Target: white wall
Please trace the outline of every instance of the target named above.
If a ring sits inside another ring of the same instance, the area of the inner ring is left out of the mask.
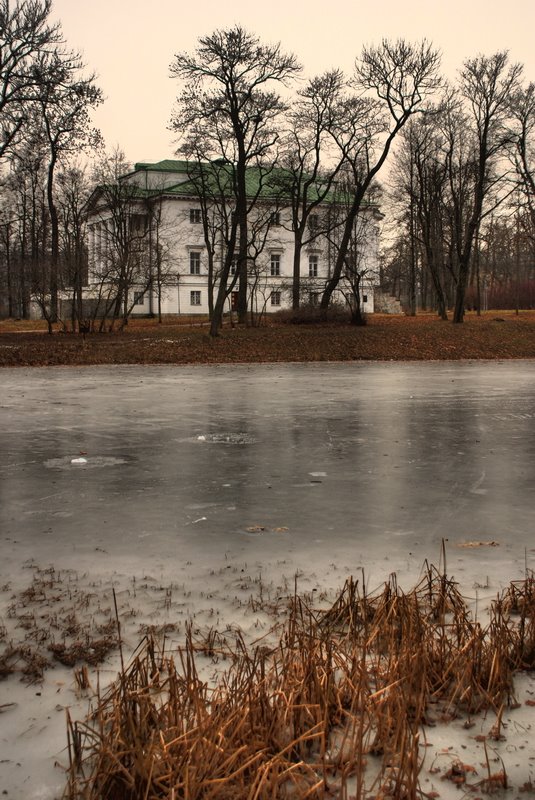
[[[157,234],[154,225],[151,238],[154,246],[156,236],[161,246],[164,281],[161,304],[162,314],[208,314],[207,257],[202,224],[190,221],[190,209],[201,209],[198,200],[169,195],[160,201],[160,216]],[[289,209],[280,209],[280,225],[270,227],[266,245],[254,262],[250,286],[254,284],[253,301],[256,309],[267,313],[291,306],[291,285],[293,270],[293,236]],[[368,270],[360,293],[367,298],[363,306],[364,312],[373,313],[373,284],[378,282],[378,228],[374,210],[369,210],[362,218],[363,241],[359,267]],[[324,237],[303,247],[301,258],[301,275],[304,299],[308,292],[321,294],[329,273],[329,247]],[[105,221],[101,212],[89,219],[89,237],[90,265],[94,267],[104,251]],[[133,315],[157,313],[157,287],[153,291],[152,303],[146,292],[141,304],[134,306]],[[127,176],[127,180],[157,180],[168,174],[140,171]],[[190,274],[191,253],[200,253],[200,274]],[[317,257],[318,273],[316,278],[309,278],[309,257]],[[271,276],[271,255],[279,255],[280,275]],[[281,291],[281,306],[271,304],[271,291]],[[192,304],[192,292],[200,292],[200,304]],[[216,267],[220,265],[224,253],[220,249],[216,255]],[[176,184],[177,173],[169,173]],[[259,213],[266,214],[270,210],[264,207]]]

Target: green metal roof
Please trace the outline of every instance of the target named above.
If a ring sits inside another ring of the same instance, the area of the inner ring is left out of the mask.
[[[142,170],[147,171],[180,172],[178,173],[188,172],[189,166],[188,161],[184,160],[178,160],[167,159],[154,163],[143,162],[139,162],[134,165],[134,171],[140,171]]]
[[[209,191],[216,192],[227,190],[229,196],[232,196],[233,165],[216,161],[210,162],[178,162],[185,166],[179,171],[187,173],[190,177],[185,180],[175,184],[167,186],[163,189],[163,193],[179,196],[198,196],[201,177],[199,170],[199,166],[203,173],[202,177]],[[246,192],[249,198],[256,196],[266,199],[273,199],[284,194],[284,180],[290,175],[286,170],[279,168],[268,168],[248,167],[246,171]],[[314,193],[314,187],[310,186],[309,193],[311,200]],[[151,169],[149,164],[146,169]]]
[[[225,193],[225,187],[228,187],[228,197],[232,196],[233,165],[218,158],[211,162],[200,162],[166,159],[156,163],[139,162],[134,165],[134,171],[174,172],[191,176],[184,180],[161,188],[144,189],[140,187],[136,190],[139,197],[149,197],[163,194],[180,197],[194,197],[199,195],[198,181],[195,177],[196,170],[201,169],[204,173],[206,183],[209,190]],[[292,177],[284,168],[277,167],[263,169],[256,167],[248,167],[246,173],[246,192],[249,197],[256,196],[266,200],[284,197],[284,180]],[[345,193],[333,186],[321,202],[330,203],[340,203],[347,199]],[[316,200],[321,189],[319,180],[315,186],[313,181],[308,190],[309,201]],[[365,201],[363,205],[375,205]]]

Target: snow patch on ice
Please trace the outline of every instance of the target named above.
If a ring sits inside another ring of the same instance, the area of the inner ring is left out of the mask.
[[[63,456],[65,457],[54,458],[48,459],[43,462],[46,468],[64,470],[81,468],[101,468],[126,464],[133,459],[123,456],[93,456],[85,458],[81,457]]]
[[[196,440],[199,441],[216,444],[224,444],[245,445],[254,444],[257,440],[252,436],[246,433],[220,432],[222,433],[216,433],[196,436]]]

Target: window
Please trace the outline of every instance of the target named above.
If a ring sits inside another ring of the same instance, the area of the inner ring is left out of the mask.
[[[271,276],[280,276],[280,266],[281,258],[280,254],[272,253],[270,260],[270,268]]]
[[[309,277],[318,277],[318,255],[312,253],[309,257]]]
[[[198,208],[190,208],[190,223],[193,224],[200,224],[201,222],[201,210]]]
[[[276,226],[280,226],[280,213],[277,211],[271,213],[270,218],[271,225]]]
[[[198,251],[191,251],[189,255],[190,263],[190,274],[196,275],[200,274],[200,261],[201,253]]]
[[[234,257],[232,260],[230,267],[230,275],[234,276],[236,274],[237,270],[237,259]]]
[[[319,293],[315,292],[310,292],[309,295],[309,305],[312,306],[317,306],[319,302]]]
[[[200,306],[201,304],[201,293],[199,290],[195,290],[190,292],[190,305],[193,306]]]
[[[130,218],[130,223],[132,233],[144,233],[147,227],[147,216],[142,214],[132,214]],[[105,228],[107,227],[105,223]]]
[[[316,214],[310,214],[308,220],[309,228],[313,230],[317,228],[318,226],[318,215]]]
[[[271,306],[280,306],[281,304],[281,292],[277,290],[271,292]]]
[[[368,295],[366,294],[364,294],[362,299],[364,304],[368,302]]]
[[[142,291],[135,291],[134,294],[134,305],[143,305],[144,301],[144,292]]]

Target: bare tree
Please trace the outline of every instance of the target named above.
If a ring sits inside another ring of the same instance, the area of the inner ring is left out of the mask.
[[[43,137],[48,150],[47,187],[47,199],[51,228],[50,253],[50,305],[53,321],[57,317],[58,301],[59,221],[55,195],[55,172],[58,160],[100,145],[100,133],[91,126],[90,111],[102,101],[102,92],[96,85],[94,75],[83,76],[84,65],[77,53],[55,49],[52,53],[42,57],[36,68],[42,79],[39,101]]]
[[[510,99],[510,114],[512,119],[511,154],[524,196],[526,205],[532,220],[533,225],[535,225],[535,83],[531,82],[527,87],[520,88]]]
[[[448,174],[444,157],[445,139],[440,127],[440,116],[442,111],[432,114],[427,114],[418,119],[412,119],[402,133],[400,146],[395,157],[395,168],[393,172],[391,197],[399,212],[398,221],[405,229],[403,235],[406,245],[409,308],[412,314],[416,312],[416,288],[417,274],[423,284],[426,269],[431,278],[435,304],[441,318],[447,320],[447,300],[446,287],[449,282],[446,272],[447,235],[448,229],[445,218],[445,210],[448,200]],[[417,265],[419,259],[423,268],[418,272]],[[421,290],[422,303],[426,297]]]
[[[370,209],[367,213],[357,216],[347,250],[343,275],[339,285],[339,290],[343,296],[350,311],[351,324],[360,326],[365,324],[365,318],[363,310],[363,294],[362,289],[366,278],[370,278],[372,271],[369,261],[368,245],[374,234],[373,229],[377,224],[377,210]],[[368,196],[371,202],[376,203],[376,197],[380,192],[379,187],[374,186]],[[340,192],[336,206],[337,212],[345,215],[343,208],[343,196]],[[351,194],[349,190],[346,194],[349,203],[351,201]],[[336,237],[336,228],[334,233]]]
[[[380,199],[382,195],[382,187],[375,182],[368,191],[365,206],[355,218],[347,246],[342,272],[337,287],[337,293],[343,297],[350,311],[350,322],[355,325],[365,325],[364,303],[362,290],[366,281],[370,282],[372,274],[375,278],[377,267],[375,245],[379,230],[379,222],[383,217],[379,210]],[[328,228],[325,234],[327,242],[327,252],[338,254],[340,246],[340,239],[346,235],[347,218],[353,201],[353,184],[351,174],[342,172],[337,183],[336,192],[331,195],[328,212],[330,217]],[[330,280],[328,274],[322,285],[316,284],[315,292],[320,288],[324,291]]]
[[[46,151],[40,138],[36,136],[20,143],[10,157],[9,169],[1,185],[2,200],[5,209],[6,235],[6,261],[9,261],[11,290],[14,294],[12,305],[16,310],[16,314],[26,319],[30,313],[32,295],[40,305],[45,319],[49,316],[50,307],[47,297],[49,289],[48,251],[49,241],[49,224],[45,196],[46,168]]]
[[[88,109],[100,101],[100,91],[94,86],[94,76],[81,77],[82,64],[79,55],[64,48],[61,25],[49,22],[53,0],[0,0],[0,156],[9,156],[11,173],[25,176],[24,188],[28,188],[18,226],[20,237],[20,275],[26,297],[32,291],[50,325],[57,318],[59,278],[58,270],[60,227],[55,196],[55,170],[58,163],[72,152],[79,152],[90,139]],[[47,209],[41,208],[38,216],[36,199],[46,187]],[[31,267],[31,287],[26,282],[26,259]],[[38,247],[38,225],[44,230]],[[23,300],[23,313],[27,314],[28,302]],[[43,184],[43,167],[47,162],[48,166]],[[5,242],[12,246],[12,238]]]
[[[208,162],[203,159],[203,149],[196,143],[190,142],[188,152],[190,159],[189,174],[192,187],[200,205],[204,241],[207,255],[208,275],[208,299],[211,336],[217,336],[221,326],[225,302],[235,287],[238,277],[238,271],[232,269],[236,264],[235,253],[238,231],[238,217],[234,211],[235,185],[234,165],[227,163],[224,159]]]
[[[346,85],[344,75],[338,70],[332,70],[310,80],[304,89],[298,93],[297,101],[287,115],[289,125],[284,138],[281,165],[283,169],[275,174],[284,202],[289,204],[291,212],[291,223],[294,240],[292,288],[292,307],[296,310],[300,306],[301,284],[301,256],[304,248],[328,234],[333,217],[322,208],[329,199],[345,157],[345,151],[352,143],[345,141],[340,150],[334,148],[331,132],[337,124],[338,114]]]
[[[269,241],[270,247],[282,247],[282,243],[276,234],[281,228],[275,221],[279,216],[278,205],[270,200],[264,204],[256,203],[254,212],[250,218],[248,251],[251,265],[249,271],[251,279],[248,288],[249,292],[250,314],[251,325],[259,325],[265,312],[266,307],[272,291],[280,288],[280,278],[272,273],[271,257],[264,252]]]
[[[185,81],[185,87],[177,100],[177,108],[171,124],[184,141],[191,137],[204,139],[206,156],[212,152],[212,158],[223,158],[235,167],[234,206],[238,228],[237,258],[239,279],[238,313],[240,322],[247,322],[248,209],[247,170],[249,166],[259,166],[268,159],[278,138],[277,120],[285,105],[272,87],[286,83],[298,73],[300,68],[294,56],[282,53],[280,45],[266,45],[238,25],[230,29],[217,31],[210,36],[201,38],[194,54],[177,54],[171,66],[171,75]]]
[[[468,109],[470,125],[475,141],[475,147],[471,195],[471,209],[463,218],[459,217],[458,223],[454,229],[454,245],[458,266],[458,275],[453,323],[462,323],[464,316],[464,304],[470,269],[472,252],[483,217],[485,201],[502,177],[497,170],[498,162],[510,140],[510,133],[507,124],[511,96],[518,90],[522,67],[518,64],[509,64],[507,52],[498,52],[491,56],[480,56],[466,61],[460,75],[460,91]],[[461,135],[465,137],[466,125]]]
[[[121,329],[127,324],[135,305],[148,293],[152,315],[153,288],[157,290],[158,317],[161,321],[161,298],[169,281],[176,282],[176,261],[173,254],[176,250],[173,222],[166,220],[163,211],[165,185],[145,188],[131,178],[131,171],[122,151],[116,149],[110,154],[103,154],[92,177],[97,184],[86,206],[90,232],[90,290],[87,294],[93,304],[93,320],[100,316],[100,330],[113,330],[117,323]]]
[[[64,282],[71,290],[70,306],[71,330],[80,332],[87,329],[88,325],[83,302],[83,290],[88,280],[88,265],[86,241],[86,220],[85,207],[89,197],[90,187],[86,167],[75,162],[62,165],[57,175],[56,184],[60,237],[59,241],[61,262]]]
[[[439,86],[438,70],[440,61],[439,53],[425,41],[418,45],[412,45],[402,40],[394,43],[384,40],[379,47],[364,48],[356,67],[353,82],[355,92],[340,103],[337,125],[333,132],[337,144],[344,153],[344,166],[352,181],[352,199],[339,243],[335,264],[321,301],[321,309],[327,309],[343,272],[356,220],[367,192],[386,160],[395,138],[413,114],[422,109],[426,100]]]
[[[52,5],[52,0],[23,0],[12,5],[9,0],[0,0],[0,158],[14,148],[31,116],[32,105],[40,96],[43,86],[43,74],[37,67],[39,59],[61,41],[61,30],[59,24],[50,24],[48,20]]]
[[[152,306],[152,298],[156,287],[157,318],[160,325],[163,321],[162,314],[162,301],[170,282],[174,283],[178,278],[176,233],[174,223],[166,218],[164,208],[165,186],[154,185],[150,194],[145,197],[145,205],[148,217],[148,276],[149,280],[147,288],[149,292],[150,313],[154,314]]]
[[[93,177],[97,184],[87,208],[94,220],[98,220],[98,239],[90,255],[92,262],[90,266],[94,308],[94,313],[101,318],[100,329],[104,330],[107,319],[111,331],[119,319],[121,327],[126,325],[133,306],[131,290],[134,285],[142,285],[140,291],[144,292],[150,287],[152,280],[148,247],[149,237],[149,218],[145,204],[145,196],[138,185],[119,179],[129,171],[129,166],[122,152],[117,149],[109,155],[104,155],[97,164]]]
[[[457,90],[450,90],[435,113],[426,115],[406,128],[404,144],[398,154],[398,192],[408,220],[409,266],[415,263],[415,254],[420,250],[424,264],[432,279],[440,315],[445,319],[448,296],[455,295],[453,322],[463,322],[467,292],[470,288],[470,301],[479,311],[481,306],[481,266],[479,242],[486,219],[502,205],[514,189],[507,170],[506,153],[512,154],[518,170],[522,176],[522,130],[529,131],[529,97],[519,93],[520,65],[508,65],[507,53],[498,53],[490,57],[480,56],[465,62]],[[517,127],[513,130],[510,117],[513,104],[516,109]]]

